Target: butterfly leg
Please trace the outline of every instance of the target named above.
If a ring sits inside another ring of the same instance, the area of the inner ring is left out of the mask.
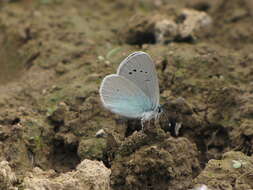
[[[145,122],[143,118],[141,120],[142,131],[143,131],[144,125]]]
[[[150,125],[150,120],[142,119],[141,120],[142,132],[145,126],[146,123],[149,127]]]
[[[181,129],[182,125],[182,123],[180,122],[178,123],[176,123],[175,128],[175,135],[178,136],[179,134],[179,130]]]
[[[143,132],[145,125],[147,129],[150,125],[151,124],[151,120],[141,119],[141,122],[142,130]]]

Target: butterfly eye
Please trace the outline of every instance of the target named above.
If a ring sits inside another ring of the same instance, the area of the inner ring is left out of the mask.
[[[133,69],[134,72],[136,72],[136,69]]]
[[[129,72],[130,76],[132,73],[133,72]]]
[[[143,72],[141,69],[140,72]]]

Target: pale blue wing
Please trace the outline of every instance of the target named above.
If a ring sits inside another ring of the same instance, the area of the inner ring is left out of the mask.
[[[155,68],[155,66],[151,58],[147,53],[143,52],[135,52],[131,54],[120,64],[120,65],[117,71],[117,74],[126,78],[132,81],[135,85],[141,89],[150,100],[152,104],[152,108],[153,110],[157,108],[159,104],[159,96],[160,98],[158,80]]]
[[[115,113],[126,117],[133,118],[141,118],[144,112],[151,111],[152,109],[152,103],[142,90],[129,80],[121,76],[114,74],[105,77],[102,82],[100,89],[100,96],[104,106],[111,111]]]

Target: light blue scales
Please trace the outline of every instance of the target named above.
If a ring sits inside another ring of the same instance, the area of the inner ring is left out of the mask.
[[[147,53],[143,52],[134,52],[124,59],[117,70],[117,74],[113,74],[106,76],[103,80],[99,91],[102,103],[108,109],[114,113],[130,118],[139,118],[143,121],[149,120],[157,116],[159,112],[160,108],[159,103],[159,88],[157,76],[154,64],[151,58]]]

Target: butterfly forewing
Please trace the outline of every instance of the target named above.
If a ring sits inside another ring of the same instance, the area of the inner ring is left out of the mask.
[[[115,113],[126,117],[135,118],[141,118],[143,113],[147,111],[152,110],[152,103],[145,93],[135,84],[125,77],[114,74],[110,75],[109,75],[104,78],[100,88],[100,93],[101,99],[105,107]]]
[[[154,63],[153,62],[151,58],[147,53],[141,52],[135,52],[131,54],[120,64],[120,65],[118,69],[117,74],[126,78],[133,82],[137,87],[141,89],[144,93],[150,100],[152,103],[152,109],[156,109],[159,104],[159,88],[157,76]]]

